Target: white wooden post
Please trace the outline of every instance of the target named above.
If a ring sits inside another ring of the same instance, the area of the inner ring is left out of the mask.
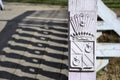
[[[4,8],[4,6],[2,0],[0,0],[0,9],[3,10]]]
[[[69,32],[69,80],[96,80],[95,63],[95,57],[96,59],[95,53],[95,49],[96,37],[95,39],[96,33],[97,16],[97,0],[69,0]]]

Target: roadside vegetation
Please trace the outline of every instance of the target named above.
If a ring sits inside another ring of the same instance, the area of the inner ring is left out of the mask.
[[[16,2],[29,3],[42,4],[46,4],[59,5],[67,6],[68,2],[68,0],[5,0],[3,1],[10,2]],[[113,8],[120,8],[120,0],[103,0],[105,4],[106,4],[110,7]]]
[[[105,4],[106,4],[111,8],[120,8],[120,0],[103,0]]]
[[[66,0],[3,0],[6,2],[17,2],[28,3],[41,4],[46,4],[57,5],[61,5],[66,6],[68,1]]]

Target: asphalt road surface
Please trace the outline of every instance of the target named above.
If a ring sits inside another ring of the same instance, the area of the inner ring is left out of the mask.
[[[11,3],[5,3],[5,9],[4,11],[0,11],[0,58],[0,80],[68,80],[68,53],[68,38],[67,40],[68,35],[67,14],[67,13],[66,9],[60,6],[40,5]]]

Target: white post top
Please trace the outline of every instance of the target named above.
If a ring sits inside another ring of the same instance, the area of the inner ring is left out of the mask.
[[[69,11],[93,11],[97,9],[97,5],[95,4],[97,4],[97,0],[69,0],[68,7],[69,5],[68,10]]]

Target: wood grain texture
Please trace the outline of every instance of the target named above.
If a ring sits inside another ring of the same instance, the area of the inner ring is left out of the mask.
[[[95,63],[95,51],[96,35],[96,31],[97,15],[97,0],[69,0],[69,9],[68,7],[69,15],[69,47],[70,48],[69,55],[69,70],[72,72],[69,72],[69,80],[96,80]]]
[[[69,4],[68,2],[69,8],[68,7],[69,11],[82,11],[80,10],[85,11],[92,11],[97,9],[96,5],[97,7],[96,3],[98,2],[95,0],[69,0]]]
[[[69,72],[69,80],[96,80],[96,73],[94,72],[89,72],[85,73],[84,71],[84,73],[74,72]]]

